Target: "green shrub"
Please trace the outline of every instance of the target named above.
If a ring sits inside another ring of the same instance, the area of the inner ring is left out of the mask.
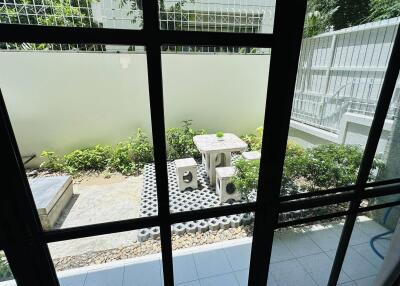
[[[144,163],[148,163],[153,161],[153,147],[147,135],[140,129],[138,129],[135,137],[132,142],[133,151],[132,156],[133,161],[137,164],[138,164],[140,168],[143,167]]]
[[[64,163],[61,159],[61,158],[56,155],[55,152],[47,151],[43,151],[41,154],[41,158],[44,158],[45,161],[42,162],[40,166],[40,168],[47,170],[51,172],[58,172],[63,170],[64,168]]]
[[[294,142],[289,140],[287,144],[285,157],[283,171],[281,186],[281,195],[289,195],[297,192],[297,187],[295,184],[295,180],[299,178],[302,174],[302,169],[304,166],[305,153],[305,149],[301,146]]]
[[[193,141],[193,137],[197,135],[205,134],[205,130],[201,129],[195,131],[192,127],[192,120],[185,120],[182,127],[176,128],[169,128],[166,133],[166,139],[168,147],[168,158],[172,160],[182,158],[189,157],[193,157],[197,158],[201,156],[195,145]]]
[[[153,160],[153,148],[147,135],[139,128],[134,138],[129,138],[128,140],[119,142],[114,148],[107,145],[104,146],[98,145],[91,147],[75,150],[61,158],[53,152],[47,151],[43,151],[41,155],[45,160],[39,167],[52,172],[62,171],[73,174],[80,171],[102,171],[108,169],[119,172],[125,175],[130,175],[139,171],[145,164]]]
[[[249,202],[249,195],[252,190],[257,188],[258,182],[259,171],[259,167],[260,161],[258,160],[247,160],[243,158],[238,158],[234,163],[235,169],[236,167],[235,175],[232,180],[236,188],[241,194],[242,198]]]
[[[323,189],[342,186],[356,183],[356,181],[363,154],[363,150],[359,146],[349,145],[326,144],[311,148],[306,150],[305,155],[298,163],[301,174],[298,174],[312,184],[312,189]],[[380,160],[375,159],[372,168],[373,171],[382,166]],[[377,172],[372,172],[372,174]]]
[[[124,141],[118,143],[113,151],[110,159],[109,164],[110,169],[121,173],[125,175],[129,175],[133,174],[137,172],[143,167],[145,163],[151,162],[153,159],[153,148],[147,135],[140,129],[138,129],[135,138],[129,138],[128,140]]]
[[[287,144],[284,165],[284,171],[287,177],[289,177],[293,179],[295,179],[303,175],[303,170],[305,165],[306,155],[306,149],[290,140],[289,140]]]
[[[2,253],[0,253],[0,281],[4,281],[9,280],[13,276],[8,264],[8,262],[4,254]]]
[[[138,166],[133,160],[133,147],[132,140],[130,137],[128,140],[124,141],[118,143],[112,153],[111,157],[109,161],[109,166],[110,170],[114,171],[119,172],[125,175],[130,175],[136,173],[138,170]]]
[[[74,173],[78,171],[87,171],[91,170],[100,171],[104,170],[108,165],[112,152],[112,146],[105,146],[97,145],[95,146],[76,150],[64,156],[65,170],[70,173]]]
[[[255,134],[245,134],[239,137],[248,144],[248,149],[252,151],[256,151],[261,149],[262,145],[263,129],[263,127],[258,127]]]

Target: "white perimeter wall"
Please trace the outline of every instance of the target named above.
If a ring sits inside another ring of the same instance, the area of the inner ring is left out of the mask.
[[[0,52],[0,84],[22,155],[33,153],[39,154],[44,150],[53,150],[63,153],[82,147],[98,144],[114,144],[134,134],[137,128],[142,128],[151,135],[148,93],[146,59],[144,54],[122,54],[19,52]],[[252,131],[262,124],[265,105],[269,57],[264,55],[181,55],[171,54],[162,56],[165,99],[166,128],[179,126],[184,119],[193,119],[196,128],[204,128],[211,133],[219,130],[241,134]]]

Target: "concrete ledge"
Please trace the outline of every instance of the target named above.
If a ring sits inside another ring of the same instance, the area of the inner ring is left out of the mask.
[[[43,228],[48,229],[52,228],[60,215],[72,197],[73,193],[73,187],[72,178],[69,176],[58,176],[54,177],[46,177],[36,178],[29,180],[30,185],[34,199],[39,215]]]

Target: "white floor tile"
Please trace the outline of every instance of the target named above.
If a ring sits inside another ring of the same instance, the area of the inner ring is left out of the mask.
[[[216,276],[210,277],[208,278],[200,279],[200,285],[203,286],[239,286],[239,285],[233,273],[229,273],[227,274]]]
[[[372,277],[369,277],[357,280],[355,282],[357,286],[373,286],[374,280],[375,280],[375,276],[370,276]]]
[[[151,261],[147,262],[128,265],[125,266],[125,269],[123,282],[123,286],[161,286],[163,283],[161,271],[161,264],[159,260],[154,260],[156,261]]]
[[[342,270],[349,276],[351,280],[355,280],[360,279],[374,275],[376,275],[378,271],[377,268],[370,263],[363,257],[357,252],[350,247],[348,248],[344,261]],[[335,255],[335,251],[331,251],[326,253],[334,260]]]
[[[274,237],[272,251],[271,259],[271,263],[279,262],[287,260],[290,260],[295,258],[291,251],[287,248],[287,247],[278,237]]]
[[[287,261],[276,263],[270,265],[270,276],[271,274],[279,286],[310,286],[317,285],[306,271],[300,264],[297,260],[291,260]]]
[[[289,249],[293,254],[296,257],[300,257],[308,255],[320,253],[322,252],[321,248],[317,247],[319,246],[313,242],[310,237],[309,237],[304,233],[287,232],[283,235],[279,237],[282,241]]]
[[[193,253],[194,260],[199,278],[203,278],[228,273],[233,271],[225,254],[224,250],[220,249],[215,249],[210,251]]]
[[[383,262],[383,258],[382,260],[372,249],[370,243],[359,244],[351,247],[356,250],[359,254],[365,258],[372,264],[379,269]],[[380,253],[384,256],[385,256],[387,249],[383,247],[380,244],[376,243],[374,244],[377,250]]]
[[[354,281],[350,281],[352,282],[349,282],[338,284],[338,286],[357,286],[357,285]]]
[[[193,281],[198,279],[196,267],[194,261],[193,255],[192,254],[188,254],[186,255],[182,255],[174,256],[173,258],[174,276],[174,280],[175,284],[179,284],[185,282]]]
[[[61,277],[59,278],[60,286],[83,286],[86,278],[87,276],[86,272],[85,274],[75,275],[71,276]]]
[[[251,245],[250,243],[248,244],[238,245],[230,247],[225,247],[224,250],[226,255],[233,270],[236,271],[244,269],[249,268],[251,249]]]
[[[238,281],[240,286],[248,286],[248,281],[249,269],[243,269],[245,270],[238,271],[234,273],[236,278]],[[267,285],[270,286],[278,286],[278,285],[272,276],[273,275],[269,275],[268,277],[268,281]]]
[[[124,268],[123,266],[119,267],[111,268],[106,268],[96,271],[88,272],[84,285],[85,286],[122,286],[123,284]]]
[[[360,221],[356,222],[356,224],[362,231],[368,235],[373,236],[380,234],[387,231],[388,229],[376,222],[372,220],[369,220],[365,221]]]
[[[356,245],[368,242],[373,237],[369,235],[368,235],[362,231],[358,225],[356,224],[354,227],[349,244],[352,245]],[[341,225],[337,225],[332,228],[333,233],[334,232],[340,238],[343,228]]]
[[[311,231],[306,234],[324,251],[328,251],[335,250],[337,249],[340,238],[339,236],[330,229],[323,229],[321,230]]]
[[[198,280],[194,281],[193,281],[185,283],[178,284],[177,286],[201,286],[200,283],[200,281]]]
[[[321,286],[326,286],[328,282],[331,270],[333,264],[333,260],[325,253],[318,254],[307,256],[298,259],[298,260],[306,270],[312,277],[317,284]],[[338,283],[342,283],[352,281],[345,273],[341,272]]]

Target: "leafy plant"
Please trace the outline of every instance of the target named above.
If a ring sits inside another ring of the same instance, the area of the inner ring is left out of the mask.
[[[139,171],[145,164],[153,160],[153,148],[147,135],[140,129],[138,129],[135,137],[118,143],[115,147],[98,145],[91,147],[75,150],[61,157],[57,156],[54,152],[47,151],[43,151],[41,156],[46,160],[39,166],[43,169],[53,172],[62,171],[73,174],[80,171],[87,171],[91,170],[98,171],[102,171],[106,169],[119,172],[125,175],[130,175]]]
[[[224,132],[220,131],[216,132],[216,137],[219,138],[223,138],[224,136]]]
[[[259,160],[247,160],[243,158],[238,158],[234,163],[235,169],[235,175],[232,180],[236,188],[241,194],[242,198],[249,202],[249,196],[252,190],[257,188],[258,183],[259,169]]]
[[[205,130],[202,129],[198,130],[194,130],[192,127],[192,120],[185,120],[182,127],[176,128],[169,128],[166,133],[166,139],[168,147],[168,159],[176,159],[188,157],[193,157],[197,158],[201,156],[195,145],[193,141],[193,137],[197,135],[205,134]]]
[[[112,153],[111,157],[109,161],[109,167],[112,171],[116,171],[121,173],[125,175],[130,175],[138,171],[138,166],[133,160],[133,141],[130,137],[128,140],[124,141],[118,143]]]
[[[0,253],[0,281],[4,281],[8,280],[13,277],[11,270],[10,270],[8,262],[4,254],[2,253]]]
[[[304,166],[305,154],[305,149],[301,146],[293,141],[289,140],[287,144],[285,158],[284,162],[282,179],[281,186],[281,191],[282,195],[289,195],[297,192],[298,188],[295,182],[298,178],[302,176],[302,171]]]
[[[261,149],[262,143],[263,131],[263,127],[258,127],[255,134],[245,134],[241,136],[240,136],[242,140],[246,142],[248,146],[248,149],[252,151],[256,151]]]
[[[321,13],[320,11],[313,11],[306,14],[304,26],[304,37],[311,37],[330,30],[334,27],[330,25],[330,21],[333,13],[337,10],[337,6],[335,9]]]
[[[93,19],[91,3],[98,0],[89,0],[85,2],[77,0],[41,0],[40,5],[40,9],[37,8],[38,2],[34,0],[22,0],[24,1],[2,2],[5,4],[0,4],[0,23],[17,24],[30,24],[52,26],[64,26],[87,27],[97,27],[99,26]],[[37,44],[31,43],[25,43],[21,44],[13,43],[7,43],[8,47],[15,48],[41,50],[51,49],[58,50],[69,49],[69,45],[62,44],[54,45],[56,44],[41,43]],[[102,45],[91,45],[79,44],[73,46],[80,49],[102,50]],[[6,45],[3,42],[0,47]]]
[[[365,22],[381,20],[387,19],[400,16],[400,1],[396,0],[371,0],[371,7],[370,14],[365,20]]]
[[[370,4],[371,0],[356,0],[358,1],[350,0],[309,0],[307,7],[307,14],[305,19],[304,34],[305,37],[309,37],[332,30],[337,30],[353,26],[358,25],[370,14]]]
[[[64,162],[54,153],[56,152],[47,151],[43,151],[40,156],[46,160],[42,162],[40,166],[40,168],[48,170],[54,172],[62,171],[64,168]]]
[[[133,161],[141,168],[143,167],[144,163],[148,163],[152,161],[153,161],[153,148],[147,135],[139,128],[137,131],[136,135],[132,142],[133,149],[132,156]]]
[[[97,145],[95,146],[76,150],[64,156],[65,168],[69,173],[74,173],[78,171],[86,171],[91,170],[100,171],[104,170],[107,166],[109,162],[112,152],[111,146],[105,146]]]
[[[361,163],[363,152],[359,146],[351,145],[324,144],[313,148],[307,149],[302,159],[298,162],[300,175],[312,184],[311,189],[324,189],[332,187],[337,187],[356,183],[359,167]],[[374,159],[372,170],[382,167],[382,163],[379,159]],[[372,174],[377,172],[371,172],[371,176],[374,176]]]

